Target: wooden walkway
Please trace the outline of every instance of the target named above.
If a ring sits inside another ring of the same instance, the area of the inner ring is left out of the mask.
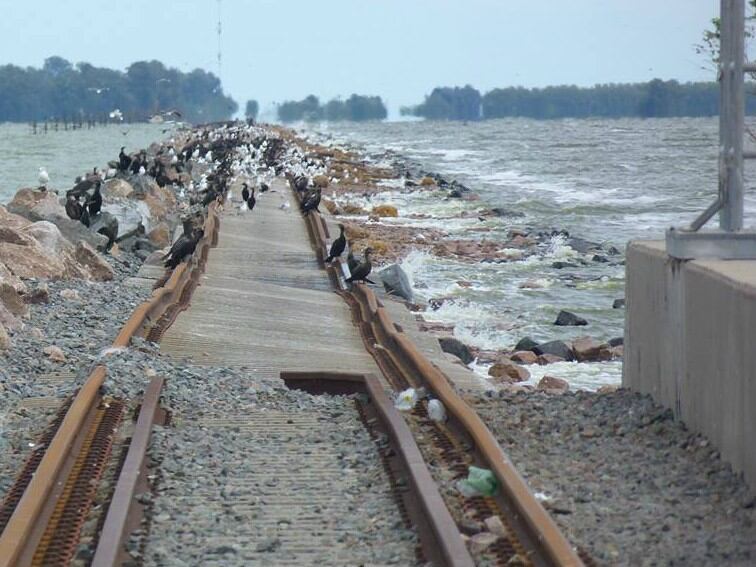
[[[227,205],[222,217],[219,244],[210,253],[206,271],[193,295],[190,309],[183,312],[162,338],[161,349],[172,356],[191,359],[196,365],[246,366],[259,375],[278,376],[282,370],[330,370],[381,374],[372,357],[366,352],[347,305],[334,291],[325,271],[319,266],[303,221],[293,204],[289,211],[279,208],[284,201],[292,202],[290,191],[282,181],[273,184],[274,191],[260,196],[254,211],[240,212],[238,206]]]

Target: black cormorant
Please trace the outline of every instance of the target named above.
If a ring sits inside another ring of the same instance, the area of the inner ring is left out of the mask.
[[[349,243],[349,251],[347,257],[347,264],[351,274],[355,270],[359,263],[355,257],[354,258],[353,247],[351,243]]]
[[[185,259],[192,254],[196,248],[197,244],[204,234],[204,229],[201,228],[195,231],[189,236],[183,233],[172,246],[168,254],[163,258],[165,261],[164,266],[172,269],[179,265]]]
[[[367,276],[371,273],[372,265],[370,259],[370,255],[373,250],[369,247],[365,249],[363,261],[352,270],[351,270],[351,276],[345,280],[346,282],[367,281]]]
[[[305,217],[308,215],[310,211],[315,210],[319,212],[318,206],[319,206],[321,198],[321,190],[318,186],[303,202],[302,207],[302,211]]]
[[[85,206],[81,206],[81,214],[79,218],[80,222],[86,226],[89,227],[91,223],[90,216],[88,211],[86,205]]]
[[[103,199],[100,191],[101,189],[101,182],[98,181],[95,185],[94,192],[92,196],[87,203],[90,217],[95,217],[101,211]]]
[[[324,262],[328,263],[341,255],[345,249],[346,245],[346,238],[344,232],[345,228],[343,224],[339,224],[340,232],[340,236],[334,240],[330,248],[329,255]]]
[[[65,209],[68,217],[73,220],[80,220],[82,213],[82,207],[77,197],[70,195],[66,199]]]
[[[119,170],[123,171],[127,171],[132,162],[132,158],[124,152],[125,146],[122,146],[120,150],[119,156]]]
[[[249,198],[250,194],[247,183],[243,183],[243,188],[241,193],[242,197],[242,199],[245,203]]]
[[[249,197],[246,202],[247,202],[247,207],[251,212],[254,208],[256,204],[255,192],[254,187]]]

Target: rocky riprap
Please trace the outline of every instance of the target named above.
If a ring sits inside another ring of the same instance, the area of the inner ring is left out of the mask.
[[[573,544],[586,548],[600,565],[652,565],[743,566],[756,564],[756,498],[739,475],[735,475],[708,440],[685,429],[683,424],[673,420],[671,412],[655,404],[649,397],[622,390],[600,394],[584,392],[557,394],[534,392],[504,393],[475,401],[474,406],[520,472]]]

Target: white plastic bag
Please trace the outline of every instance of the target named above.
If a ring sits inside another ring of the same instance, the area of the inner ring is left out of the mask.
[[[444,405],[440,400],[436,399],[431,399],[428,403],[427,409],[428,415],[430,419],[436,422],[442,423],[446,421],[447,417],[446,411]]]
[[[397,409],[401,411],[409,411],[413,409],[418,400],[418,396],[416,390],[413,388],[409,388],[399,393],[395,400],[394,404]]]

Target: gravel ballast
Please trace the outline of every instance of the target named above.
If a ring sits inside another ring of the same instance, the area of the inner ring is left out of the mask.
[[[404,524],[374,441],[362,422],[352,397],[315,396],[287,389],[278,378],[261,376],[251,371],[212,367],[195,367],[161,356],[157,347],[136,339],[134,347],[108,357],[109,376],[107,394],[134,398],[145,386],[149,375],[158,374],[166,378],[162,401],[171,414],[171,424],[154,430],[149,455],[155,492],[139,496],[148,505],[150,528],[133,533],[129,546],[131,553],[149,565],[239,565],[306,564],[340,565],[369,564],[416,565],[417,535]]]
[[[706,439],[691,432],[648,397],[622,390],[601,394],[581,392],[558,395],[542,393],[501,393],[499,397],[479,399],[474,406],[507,453],[571,541],[589,550],[601,565],[679,565],[744,566],[756,564],[756,500],[742,479],[732,471]]]
[[[148,298],[151,292],[150,287],[126,284],[126,279],[134,275],[142,262],[130,254],[122,252],[118,258],[106,257],[115,270],[115,278],[107,283],[81,280],[43,281],[25,280],[30,289],[47,286],[49,294],[49,302],[30,305],[29,318],[23,320],[24,326],[11,334],[11,347],[0,356],[0,498],[4,496],[38,436],[45,428],[57,411],[55,399],[62,399],[71,394],[83,382],[100,359],[136,306]],[[53,360],[44,350],[52,346],[61,349],[65,359],[60,361]],[[36,398],[50,398],[49,402],[31,403]]]

